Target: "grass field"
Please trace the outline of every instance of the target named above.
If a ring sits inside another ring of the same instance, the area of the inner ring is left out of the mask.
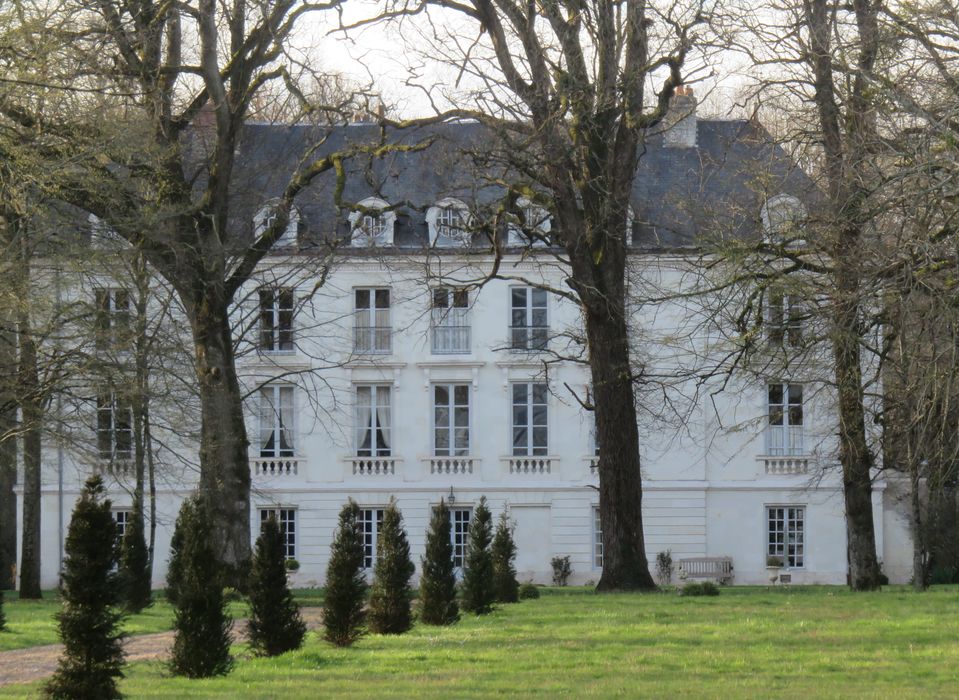
[[[130,697],[342,698],[417,697],[468,698],[498,696],[578,697],[815,698],[959,698],[959,588],[952,585],[920,595],[898,587],[871,594],[852,594],[841,588],[727,589],[717,598],[682,598],[672,594],[597,594],[581,589],[549,590],[541,599],[503,607],[485,618],[467,617],[451,628],[418,627],[404,637],[367,636],[351,649],[335,649],[312,635],[303,649],[276,659],[253,659],[240,647],[236,670],[228,677],[201,682],[170,678],[159,662],[132,665],[121,690]],[[0,687],[0,697],[36,694],[36,687]]]

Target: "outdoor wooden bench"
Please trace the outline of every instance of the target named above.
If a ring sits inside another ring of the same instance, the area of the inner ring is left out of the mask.
[[[705,579],[714,580],[721,584],[729,584],[733,578],[733,563],[731,557],[699,557],[697,558],[688,558],[679,560],[680,578],[689,579]]]

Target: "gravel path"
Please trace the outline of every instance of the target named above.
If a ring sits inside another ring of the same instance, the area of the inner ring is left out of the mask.
[[[21,683],[28,683],[44,679],[52,675],[56,668],[62,645],[54,644],[0,652],[0,686]],[[128,638],[125,647],[127,654],[127,662],[167,659],[173,641],[173,631],[159,633],[139,635]],[[320,627],[322,610],[317,607],[304,607],[301,612],[309,630]],[[234,625],[233,632],[234,642],[246,641],[246,620],[237,620]]]

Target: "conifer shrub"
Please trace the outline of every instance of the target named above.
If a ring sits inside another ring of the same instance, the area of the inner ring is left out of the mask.
[[[512,534],[512,528],[507,514],[505,510],[500,516],[491,547],[494,592],[496,601],[504,603],[513,603],[518,602],[519,585],[514,564],[517,549]]]
[[[183,559],[181,555],[183,549],[185,516],[187,510],[191,510],[194,506],[191,499],[182,504],[171,536],[170,547],[170,556],[167,569],[166,586],[164,593],[166,598],[171,605],[176,605],[183,576],[182,567]]]
[[[716,596],[720,595],[720,589],[713,581],[706,581],[701,583],[693,582],[685,584],[679,591],[680,596],[688,597],[709,596]]]
[[[540,598],[540,592],[538,587],[530,581],[531,582],[525,582],[519,586],[519,600],[536,599]]]
[[[72,516],[65,544],[65,556],[61,578],[62,608],[56,617],[64,650],[55,673],[45,686],[44,693],[50,698],[121,698],[115,681],[123,675],[124,654],[122,643],[124,635],[118,628],[124,615],[118,606],[121,601],[120,586],[114,569],[119,555],[116,527],[111,511],[111,501],[102,498],[105,490],[101,476],[94,476],[87,480]]]
[[[135,498],[133,510],[121,546],[119,574],[124,608],[128,613],[138,613],[152,604],[151,589],[152,574],[145,534],[144,518],[142,507],[142,498]]]
[[[493,568],[490,547],[492,539],[492,518],[485,497],[481,497],[470,523],[464,569],[465,567],[462,591],[462,608],[477,615],[487,614],[491,611],[495,596],[493,582]]]
[[[456,598],[456,583],[452,537],[452,527],[450,511],[443,499],[433,511],[427,533],[425,555],[421,562],[421,572],[419,593],[420,603],[419,616],[422,623],[434,625],[447,625],[455,623],[459,618],[459,610]]]
[[[169,668],[176,675],[198,678],[227,674],[234,664],[230,652],[232,619],[228,616],[213,541],[213,530],[208,508],[197,495],[184,501],[178,516],[176,527],[182,537],[171,561],[171,569],[176,571],[174,614],[174,641]]]
[[[377,548],[378,556],[374,568],[374,580],[371,588],[369,610],[369,627],[372,632],[383,634],[402,634],[412,627],[410,579],[416,569],[410,557],[410,549],[401,514],[392,498],[384,513]]]
[[[0,589],[0,631],[6,630],[6,625],[5,614],[3,608],[4,597],[4,593],[2,589]]]
[[[572,574],[572,567],[570,558],[567,554],[566,556],[556,556],[551,559],[552,575],[553,584],[559,586],[564,587],[568,585],[568,580]]]
[[[282,532],[275,519],[271,516],[263,525],[261,534],[256,541],[249,584],[250,618],[248,624],[250,644],[255,652],[264,656],[274,656],[299,648],[302,644],[306,630],[299,607],[295,601],[287,583],[285,550]]]
[[[362,570],[364,552],[362,533],[360,527],[360,508],[351,498],[340,512],[338,528],[331,546],[331,553],[327,571],[323,619],[325,631],[323,638],[337,646],[349,646],[362,636],[365,615],[363,608],[367,591],[367,585]]]

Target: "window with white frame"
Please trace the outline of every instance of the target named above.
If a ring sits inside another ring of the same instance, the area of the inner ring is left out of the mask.
[[[356,385],[355,390],[355,435],[356,455],[369,457],[388,456],[392,455],[391,410],[391,386],[386,384],[376,385]]]
[[[259,392],[259,451],[261,457],[291,457],[295,455],[294,420],[294,386],[280,384],[271,384],[261,388]]]
[[[97,347],[101,349],[122,347],[130,341],[130,293],[124,289],[96,289],[95,295],[96,312],[94,322],[95,338]]]
[[[116,461],[128,460],[132,458],[133,450],[132,407],[129,399],[114,392],[105,392],[98,395],[97,400],[97,440],[98,452],[101,459]]]
[[[466,353],[470,351],[471,335],[469,312],[469,291],[465,288],[436,287],[432,290],[431,303],[431,318],[432,350],[433,354],[445,354]]]
[[[128,509],[116,509],[111,512],[116,527],[117,541],[122,544],[127,532],[128,527],[132,520],[132,510]]]
[[[366,508],[360,510],[360,516],[358,522],[363,542],[363,569],[372,569],[376,561],[378,550],[378,538],[384,515],[384,508]]]
[[[273,201],[263,206],[254,217],[254,232],[257,237],[261,236],[274,225],[278,217],[277,208],[277,202]],[[296,244],[299,225],[299,213],[295,207],[291,207],[287,224],[284,230],[275,240],[274,247],[288,247]]]
[[[773,288],[767,292],[766,336],[770,344],[780,346],[784,344],[794,347],[801,345],[803,332],[803,308],[798,296],[786,293],[781,290]]]
[[[780,557],[787,568],[804,568],[804,554],[805,506],[776,505],[766,507],[767,523],[767,557]]]
[[[593,521],[593,564],[594,568],[602,568],[604,559],[603,542],[600,510],[597,506],[592,509]]]
[[[351,227],[351,245],[355,247],[376,247],[391,246],[393,242],[396,213],[389,208],[388,202],[376,197],[369,197],[357,203],[359,208],[350,214],[349,219]]]
[[[471,239],[469,210],[463,202],[454,198],[447,198],[442,200],[428,210],[426,216],[429,233],[430,245],[440,247],[457,247],[468,246]]]
[[[511,385],[512,401],[511,419],[512,439],[512,455],[544,456],[548,454],[548,389],[546,383],[534,382],[516,382]]]
[[[547,311],[547,292],[542,289],[531,287],[510,287],[510,346],[511,350],[530,351],[547,349],[549,331]]]
[[[549,213],[545,208],[535,205],[526,197],[517,198],[516,204],[521,214],[522,221],[509,225],[508,230],[507,245],[512,247],[519,246],[525,246],[542,247],[548,245],[547,235],[551,229],[551,225]]]
[[[467,546],[469,535],[469,529],[471,517],[471,508],[451,508],[451,534],[453,550],[453,562],[455,568],[463,568],[465,564],[465,559]]]
[[[468,456],[470,451],[470,384],[433,384],[433,456]]]
[[[294,290],[287,288],[260,288],[259,293],[260,325],[260,340],[259,347],[261,351],[272,353],[290,353],[294,351],[294,330],[293,326],[294,312]]]
[[[391,349],[391,338],[392,334],[390,310],[391,302],[390,288],[356,288],[354,292],[354,351],[360,353],[389,353]]]
[[[284,555],[286,559],[296,559],[296,509],[292,508],[260,508],[260,533],[262,533],[265,523],[271,518],[275,520],[280,530],[283,542]]]
[[[804,455],[804,426],[803,385],[799,384],[775,382],[767,386],[768,420],[766,431],[766,454],[772,456]]]

